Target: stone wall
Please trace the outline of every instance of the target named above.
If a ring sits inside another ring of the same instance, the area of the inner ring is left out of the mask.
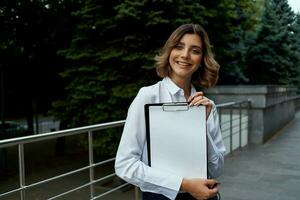
[[[249,142],[255,144],[261,144],[265,142],[273,136],[277,131],[283,127],[290,121],[294,118],[297,102],[295,98],[297,95],[297,89],[292,87],[287,87],[271,85],[238,85],[236,86],[218,86],[205,90],[205,95],[214,100],[216,104],[224,103],[234,101],[250,100],[251,102],[249,128]]]

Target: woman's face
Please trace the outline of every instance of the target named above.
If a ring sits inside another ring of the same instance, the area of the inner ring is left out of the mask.
[[[171,67],[170,78],[175,79],[186,79],[190,80],[192,76],[193,73],[199,68],[202,58],[202,42],[200,36],[196,34],[185,34],[180,40],[178,44],[172,49],[169,58],[169,62]]]

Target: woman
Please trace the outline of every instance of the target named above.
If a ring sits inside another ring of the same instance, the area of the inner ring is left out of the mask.
[[[203,92],[197,92],[192,84],[192,80],[196,80],[204,87],[209,87],[217,84],[219,65],[214,59],[206,31],[200,25],[194,24],[183,24],[174,31],[166,42],[160,54],[155,57],[157,74],[164,79],[151,86],[141,88],[136,97],[130,106],[116,158],[115,165],[115,170],[117,175],[126,181],[139,187],[143,192],[143,199],[148,200],[152,199],[156,200],[165,199],[206,199],[215,198],[218,192],[219,188],[215,179],[189,179],[164,171],[159,171],[148,166],[145,128],[144,105],[150,103],[177,102],[188,101],[190,106],[206,105],[207,121],[208,169],[211,178],[215,178],[219,176],[223,170],[225,149],[220,130],[218,116],[214,103],[204,96]]]

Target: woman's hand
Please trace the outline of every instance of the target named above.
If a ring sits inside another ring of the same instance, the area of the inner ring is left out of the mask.
[[[188,99],[189,104],[190,106],[194,106],[205,105],[206,107],[206,117],[207,119],[212,109],[212,103],[208,98],[204,96],[203,92],[197,92],[195,93],[191,96]]]
[[[216,180],[212,179],[202,179],[198,178],[196,179],[183,179],[181,186],[181,190],[182,190],[189,193],[190,194],[195,198],[198,200],[205,200],[213,197],[216,196],[219,190],[218,182]]]

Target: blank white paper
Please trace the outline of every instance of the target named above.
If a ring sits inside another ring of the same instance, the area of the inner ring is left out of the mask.
[[[207,178],[207,166],[206,121],[205,106],[195,106],[191,107],[186,111],[181,110],[179,111],[164,111],[162,106],[149,106],[149,118],[150,140],[151,167],[158,169],[167,171],[181,176],[185,178]]]

